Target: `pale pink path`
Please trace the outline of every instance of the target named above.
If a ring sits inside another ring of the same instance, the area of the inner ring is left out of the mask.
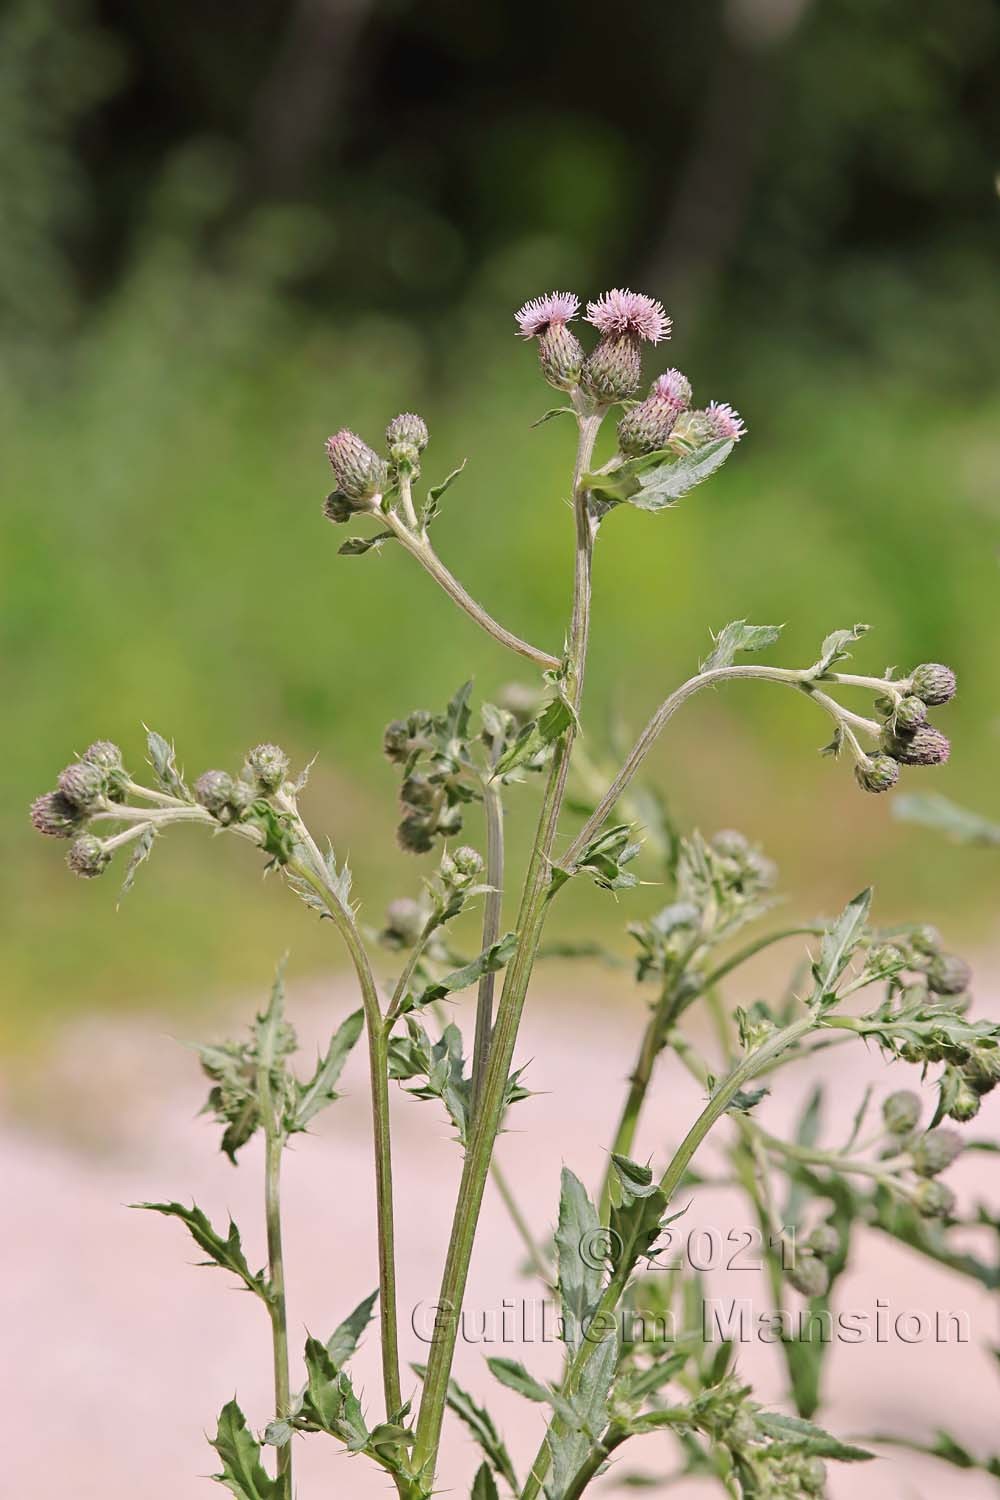
[[[192,1268],[197,1254],[180,1225],[124,1207],[133,1199],[194,1199],[217,1221],[230,1209],[244,1230],[252,1264],[263,1261],[256,1143],[237,1172],[216,1152],[214,1126],[194,1118],[205,1095],[193,1057],[149,1021],[96,1021],[68,1030],[39,1083],[46,1100],[61,1092],[55,1123],[44,1132],[14,1109],[0,1143],[5,1205],[0,1303],[4,1351],[0,1398],[6,1432],[2,1491],[20,1500],[177,1500],[221,1493],[204,1480],[214,1461],[202,1435],[234,1390],[255,1427],[270,1416],[268,1330],[262,1310],[218,1271]],[[977,1452],[1000,1450],[1000,1380],[987,1346],[998,1342],[992,1300],[969,1284],[870,1234],[841,1293],[841,1305],[868,1309],[882,1296],[896,1309],[964,1309],[971,1319],[971,1343],[835,1346],[829,1362],[827,1423],[844,1435],[883,1429],[919,1435],[941,1424]],[[571,971],[550,982],[545,1006],[530,1007],[518,1053],[538,1094],[515,1110],[514,1129],[501,1144],[502,1160],[533,1222],[544,1232],[553,1224],[562,1162],[595,1184],[643,1014],[635,993],[602,1006],[595,995],[575,998]],[[345,1095],[287,1157],[285,1191],[292,1326],[296,1345],[306,1328],[323,1337],[374,1285],[370,1140],[364,1061],[359,1047],[344,1076]],[[401,1307],[434,1301],[460,1156],[437,1107],[394,1097]],[[833,1468],[832,1496],[996,1495],[996,1484],[903,1452],[873,1465]],[[479,1309],[535,1293],[517,1273],[522,1253],[500,1202],[489,1193],[473,1268],[468,1303]],[[306,1500],[335,1495],[360,1500],[389,1493],[380,1475],[365,1462],[340,1456],[333,1441],[315,1437],[297,1442],[298,1493]],[[483,1366],[483,1347],[460,1346],[456,1374],[489,1404],[522,1466],[542,1434],[540,1411],[497,1386]],[[698,1089],[674,1064],[664,1067],[635,1152],[661,1161],[699,1105]],[[857,1046],[831,1053],[821,1071],[829,1083],[831,1139],[843,1136],[865,1077],[887,1084],[880,1059]],[[288,1007],[308,1048],[351,1003],[342,982],[329,989],[291,981]],[[466,1497],[477,1457],[464,1429],[453,1425],[442,1469],[442,1492]],[[749,1216],[725,1191],[701,1189],[687,1215],[687,1224],[739,1229]],[[1000,1204],[1000,1173],[989,1156],[960,1161],[949,1177],[962,1194]],[[754,1343],[741,1352],[740,1366],[765,1400],[781,1398],[781,1369],[776,1351]],[[760,1118],[781,1127],[801,1103],[809,1083],[805,1067],[784,1074]],[[625,1450],[620,1469],[664,1473],[673,1465],[669,1439],[645,1438]],[[354,1376],[372,1409],[380,1404],[374,1329],[353,1363]],[[559,1346],[496,1345],[487,1351],[520,1357],[539,1375],[556,1373]],[[714,1293],[759,1298],[763,1288],[754,1272],[711,1277]],[[970,1133],[1000,1135],[1000,1110],[991,1102]],[[691,1481],[669,1491],[681,1497],[720,1494],[715,1485]],[[405,1333],[405,1358],[422,1358],[420,1341]]]

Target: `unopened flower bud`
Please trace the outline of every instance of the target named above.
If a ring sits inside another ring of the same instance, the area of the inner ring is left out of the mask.
[[[72,872],[83,878],[93,878],[100,875],[110,862],[111,856],[100,839],[92,835],[85,834],[74,840],[67,854],[67,863]]]
[[[940,1127],[928,1132],[919,1139],[912,1151],[914,1169],[918,1175],[928,1178],[935,1177],[948,1168],[964,1149],[964,1142],[960,1133],[945,1127]]]
[[[822,1459],[814,1455],[802,1457],[798,1474],[801,1487],[807,1494],[820,1496],[824,1495],[827,1478],[827,1471],[826,1466]]]
[[[627,334],[603,338],[583,363],[580,380],[581,387],[598,402],[607,405],[626,399],[634,394],[641,381],[641,356],[638,342]]]
[[[946,1111],[947,1116],[957,1123],[967,1123],[977,1115],[981,1106],[980,1092],[968,1081],[963,1071],[954,1090]]]
[[[796,1258],[795,1263],[786,1270],[785,1275],[790,1285],[806,1297],[815,1298],[823,1296],[829,1287],[829,1273],[825,1265],[814,1255],[800,1253]]]
[[[194,785],[194,792],[197,802],[217,818],[229,807],[234,788],[233,778],[227,772],[220,770],[209,770],[200,775]]]
[[[348,429],[343,429],[327,440],[326,451],[341,493],[349,501],[368,501],[386,489],[388,477],[386,463],[362,439]]]
[[[49,837],[71,838],[85,821],[85,816],[77,805],[72,802],[60,791],[53,791],[38,798],[31,804],[30,815],[33,826],[41,833]]]
[[[927,704],[934,706],[944,704],[954,697],[957,687],[956,674],[948,667],[939,663],[923,663],[914,669],[910,677],[910,690]]]
[[[79,808],[84,809],[92,807],[102,796],[105,784],[105,775],[101,768],[85,759],[67,766],[60,774],[58,780],[58,788],[65,798]]]
[[[702,410],[681,412],[670,436],[668,446],[679,455],[688,454],[715,440],[715,433],[706,411]]]
[[[898,761],[883,751],[867,755],[864,760],[857,762],[854,769],[857,783],[863,790],[873,793],[882,793],[892,788],[898,780],[900,772]]]
[[[901,699],[896,706],[892,716],[896,730],[905,734],[915,731],[926,722],[927,714],[927,706],[923,699],[911,694]]]
[[[955,1194],[947,1184],[936,1180],[929,1180],[921,1183],[916,1190],[915,1198],[918,1211],[925,1218],[946,1219],[952,1215],[956,1202]]]
[[[927,983],[933,992],[940,995],[961,995],[970,985],[972,978],[972,968],[966,961],[955,955],[939,954],[932,960],[927,969]]]
[[[918,952],[928,956],[932,956],[938,953],[941,947],[942,939],[937,929],[930,924],[920,924],[910,929],[908,934],[911,945]]]
[[[257,800],[259,795],[258,787],[241,778],[234,780],[228,806],[238,820]]]
[[[405,720],[392,721],[385,730],[383,740],[383,750],[389,760],[397,764],[403,764],[418,750],[426,747],[430,743],[429,736],[433,726],[433,717],[427,710],[417,710]]]
[[[809,1235],[806,1243],[808,1249],[812,1250],[814,1255],[822,1260],[829,1259],[838,1253],[841,1243],[840,1236],[832,1224],[824,1223],[815,1227]]]
[[[433,807],[438,796],[437,789],[431,781],[419,772],[415,772],[403,780],[400,792],[401,803],[409,808],[426,810]]]
[[[390,903],[386,915],[386,926],[383,936],[395,946],[402,947],[413,947],[420,938],[427,921],[426,913],[418,902],[410,898],[400,898]]]
[[[627,456],[636,456],[654,452],[665,447],[678,419],[680,408],[671,402],[652,394],[644,400],[628,410],[619,422],[617,427],[619,450]]]
[[[122,767],[122,753],[119,747],[111,741],[105,740],[93,742],[84,752],[81,759],[108,772]]]
[[[273,792],[279,789],[286,777],[289,767],[289,759],[285,752],[277,745],[266,743],[257,746],[248,753],[247,766],[265,792]]]
[[[946,763],[950,754],[950,742],[942,732],[929,724],[924,724],[909,734],[886,734],[885,749],[901,763],[908,765],[936,765]]]
[[[483,876],[485,866],[482,856],[474,849],[469,846],[461,846],[454,851],[443,856],[441,863],[441,877],[449,884],[460,887],[466,886]]]
[[[921,1103],[918,1095],[911,1090],[900,1090],[891,1094],[883,1101],[882,1110],[883,1119],[887,1129],[892,1135],[903,1136],[909,1134],[919,1123],[921,1112]]]
[[[989,1094],[1000,1082],[1000,1047],[980,1045],[976,1047],[962,1070],[965,1078],[971,1087],[980,1095]]]
[[[401,413],[391,420],[386,429],[386,441],[390,451],[397,445],[403,445],[414,448],[420,453],[426,448],[429,440],[429,433],[426,423],[419,415],[412,413]]]

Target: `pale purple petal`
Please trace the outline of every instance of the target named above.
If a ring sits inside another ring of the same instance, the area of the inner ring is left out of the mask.
[[[580,306],[579,297],[567,292],[554,292],[527,301],[515,316],[521,338],[531,338],[542,333],[553,323],[565,324],[576,317]]]
[[[594,302],[588,304],[586,319],[603,335],[627,335],[656,344],[670,335],[671,322],[660,303],[645,295],[626,289],[613,289]]]
[[[745,435],[747,429],[741,417],[729,404],[712,401],[705,412],[716,439],[737,442]]]
[[[654,382],[650,394],[654,398],[663,402],[679,412],[689,407],[692,393],[690,383],[686,376],[674,367],[660,374]]]

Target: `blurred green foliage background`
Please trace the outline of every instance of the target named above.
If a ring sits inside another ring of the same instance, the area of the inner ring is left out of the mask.
[[[570,585],[569,427],[529,425],[552,401],[511,321],[522,300],[556,285],[588,295],[627,283],[661,296],[675,320],[674,340],[648,372],[679,363],[701,396],[733,401],[751,434],[721,475],[668,515],[612,514],[599,541],[587,729],[593,755],[617,720],[634,727],[704,653],[709,631],[736,617],[788,624],[776,661],[805,664],[829,628],[870,620],[859,671],[941,658],[957,668],[963,688],[944,725],[956,744],[950,766],[906,778],[996,813],[998,423],[1000,400],[997,155],[1000,13],[989,0],[715,0],[694,6],[643,0],[617,10],[506,0],[459,8],[439,0],[249,0],[237,7],[12,0],[0,20],[0,443],[4,536],[0,568],[5,764],[0,875],[5,1039],[19,1044],[88,1006],[199,1005],[224,990],[261,985],[283,947],[303,971],[332,961],[331,934],[259,873],[246,849],[173,832],[116,915],[114,876],[85,886],[67,875],[60,846],[31,835],[25,807],[93,737],[112,737],[140,764],[143,721],[174,738],[187,771],[238,765],[249,744],[277,738],[301,761],[320,751],[307,802],[312,821],[352,862],[367,921],[428,872],[393,848],[395,774],[378,753],[384,721],[415,706],[437,707],[470,672],[485,696],[519,673],[400,553],[337,558],[342,534],[323,522],[324,436],[344,424],[374,440],[397,409],[418,409],[430,423],[429,482],[470,458],[437,526],[442,555],[505,624],[553,649],[561,644]],[[682,824],[742,827],[779,859],[796,910],[828,909],[874,879],[883,916],[942,920],[955,938],[986,939],[999,875],[994,856],[952,849],[858,792],[848,769],[817,757],[827,725],[793,696],[739,684],[689,706],[656,752],[655,778]],[[659,899],[647,888],[620,902],[587,890],[561,903],[556,929],[620,928]],[[526,830],[537,789],[516,792],[511,829]]]

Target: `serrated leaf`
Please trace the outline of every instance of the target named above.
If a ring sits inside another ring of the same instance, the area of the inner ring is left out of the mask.
[[[440,512],[439,500],[461,474],[469,461],[465,458],[460,465],[448,474],[444,480],[435,485],[429,487],[426,500],[421,513],[421,523],[426,527],[435,519]]]
[[[386,541],[395,539],[394,533],[390,531],[382,531],[370,537],[352,537],[346,540],[338,549],[339,555],[351,556],[356,555],[363,555],[371,551],[379,551]]]
[[[523,727],[514,741],[499,759],[493,773],[494,778],[503,777],[520,765],[537,755],[561,736],[572,724],[572,711],[568,703],[560,695],[549,702],[537,719],[531,721]]]
[[[756,1421],[759,1428],[775,1439],[789,1443],[798,1452],[842,1462],[860,1462],[874,1459],[875,1455],[869,1451],[854,1445],[844,1443],[813,1423],[800,1418],[772,1412],[759,1411],[756,1415]]]
[[[491,1469],[485,1461],[478,1470],[474,1478],[471,1493],[471,1500],[499,1500],[496,1484]]]
[[[713,650],[700,667],[700,671],[704,672],[731,665],[739,652],[756,652],[771,646],[779,639],[783,626],[764,625],[760,626],[748,624],[747,620],[736,620],[726,625],[714,639]]]
[[[304,1356],[307,1374],[307,1382],[303,1396],[302,1411],[310,1421],[327,1432],[337,1433],[343,1402],[338,1380],[339,1370],[323,1343],[310,1336],[306,1340]]]
[[[267,1300],[268,1290],[262,1273],[252,1274],[244,1255],[239,1229],[231,1218],[225,1240],[214,1229],[204,1212],[193,1205],[189,1208],[177,1202],[163,1203],[142,1202],[131,1206],[177,1218],[185,1224],[196,1243],[211,1259],[203,1264],[214,1264],[233,1273],[252,1291]]]
[[[459,992],[477,981],[486,973],[496,973],[504,968],[516,950],[518,938],[516,933],[510,931],[468,963],[426,986],[415,995],[406,997],[401,1006],[401,1013],[415,1009],[420,1009],[453,993]]]
[[[372,1318],[374,1306],[379,1295],[377,1289],[363,1300],[335,1330],[325,1345],[326,1351],[334,1365],[339,1369],[343,1366],[355,1351],[361,1337]]]
[[[813,975],[818,992],[825,995],[832,993],[863,937],[871,905],[872,891],[868,888],[857,895],[824,934],[821,943],[819,959],[813,966]]]
[[[509,1454],[487,1409],[478,1405],[471,1395],[452,1378],[447,1385],[446,1402],[449,1409],[466,1425],[494,1468],[517,1495],[521,1488]],[[423,1379],[426,1373],[426,1367],[415,1363],[412,1367],[419,1378]]]
[[[156,732],[145,726],[147,734],[147,744],[149,759],[157,784],[161,791],[185,801],[193,802],[193,798],[176,766],[174,746]]]
[[[152,850],[156,835],[154,825],[149,825],[134,843],[119,894],[118,901],[119,905],[132,888],[135,882],[139,869],[149,856]]]
[[[606,473],[591,473],[584,476],[583,483],[591,494],[610,504],[628,503],[640,509],[653,512],[668,508],[714,472],[726,461],[734,446],[732,441],[723,440],[705,445],[691,453],[677,457],[668,448],[628,460]]]
[[[611,1159],[611,1262],[617,1273],[623,1265],[631,1269],[641,1257],[652,1249],[660,1232],[667,1203],[665,1194],[654,1179],[650,1168],[640,1165],[617,1153],[613,1153]]]
[[[500,1383],[531,1401],[544,1404],[552,1404],[552,1394],[548,1389],[533,1378],[519,1362],[505,1357],[489,1357],[486,1362],[491,1372]]]
[[[335,1087],[347,1059],[365,1025],[363,1008],[349,1015],[333,1035],[326,1053],[319,1061],[315,1072],[308,1082],[296,1084],[297,1094],[288,1127],[291,1132],[304,1131],[314,1116],[338,1097]]]
[[[570,1413],[563,1416],[563,1427],[554,1426],[550,1428],[547,1439],[552,1463],[550,1480],[545,1487],[548,1500],[559,1500],[597,1443],[608,1422],[608,1399],[618,1363],[618,1343],[616,1333],[603,1340],[589,1359],[581,1372],[579,1388],[568,1398]]]
[[[555,1236],[558,1286],[563,1324],[563,1338],[574,1352],[582,1341],[590,1317],[599,1301],[603,1279],[601,1259],[594,1253],[601,1233],[599,1216],[582,1183],[568,1168],[562,1168],[558,1223]]]
[[[851,653],[846,648],[858,640],[871,629],[868,624],[855,624],[852,628],[833,631],[824,639],[819,659],[810,667],[805,675],[805,680],[814,680],[822,676],[838,662],[849,657]]]
[[[222,1472],[214,1477],[218,1482],[226,1486],[238,1500],[275,1500],[279,1493],[278,1481],[268,1475],[261,1462],[259,1445],[248,1428],[245,1416],[233,1399],[225,1405],[220,1414],[215,1438],[209,1440],[223,1464]]]

